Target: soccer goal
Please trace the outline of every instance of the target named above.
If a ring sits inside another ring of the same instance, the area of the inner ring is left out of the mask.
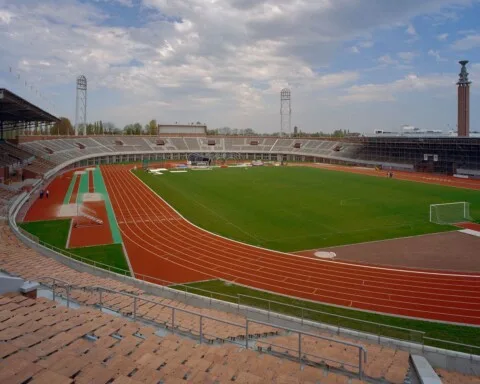
[[[467,202],[453,202],[455,203],[434,204],[430,205],[430,222],[438,224],[450,224],[459,223],[471,220],[470,213],[470,204]]]

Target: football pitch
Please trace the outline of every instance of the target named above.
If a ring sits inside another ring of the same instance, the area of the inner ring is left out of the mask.
[[[154,175],[138,169],[135,174],[186,218],[198,226],[226,237],[266,248],[289,252],[324,247],[453,230],[452,226],[429,223],[429,205],[463,201],[470,202],[470,215],[477,220],[480,216],[480,195],[477,191],[377,177],[306,167],[253,167],[248,169],[240,168],[217,168],[210,171],[189,171],[185,173],[165,173],[161,175]]]

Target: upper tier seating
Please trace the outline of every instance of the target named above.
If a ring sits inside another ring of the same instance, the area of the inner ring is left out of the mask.
[[[266,153],[270,152],[293,153],[341,158],[354,157],[360,145],[352,143],[326,140],[292,139],[265,138],[261,137],[256,138],[222,137],[164,137],[160,140],[156,137],[116,136],[96,136],[98,137],[43,140],[21,144],[22,147],[51,162],[58,164],[90,154],[117,152],[131,152],[146,153],[154,151],[159,152],[177,151],[202,152],[213,152]]]

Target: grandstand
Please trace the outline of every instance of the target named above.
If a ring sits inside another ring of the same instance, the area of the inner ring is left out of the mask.
[[[234,154],[243,160],[277,161],[281,159],[291,162],[312,162],[363,166],[370,167],[449,174],[461,174],[480,177],[480,139],[475,138],[431,137],[360,137],[341,140],[323,139],[287,139],[283,138],[202,136],[174,137],[130,136],[94,136],[78,138],[70,137],[49,137],[19,136],[17,146],[4,143],[23,160],[18,160],[16,167],[20,168],[28,162],[27,169],[41,176],[58,165],[68,163],[77,166],[117,162],[117,156],[121,155],[121,161],[162,160],[185,160],[193,153],[212,158],[219,154]],[[18,159],[10,156],[14,160]]]
[[[399,164],[405,164],[417,171],[434,173],[451,174],[458,173],[475,176],[480,176],[480,138],[441,137],[437,136],[415,137],[384,137],[363,137],[356,139],[357,146],[349,155],[354,158],[371,162]]]

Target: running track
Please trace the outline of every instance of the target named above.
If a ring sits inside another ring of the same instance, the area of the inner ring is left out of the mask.
[[[184,282],[216,278],[220,278],[262,289],[312,300],[360,309],[420,318],[480,325],[480,276],[382,268],[321,260],[267,250],[240,243],[214,235],[193,225],[184,219],[134,175],[130,172],[131,166],[102,166],[102,171],[113,207],[134,272],[173,282]]]

